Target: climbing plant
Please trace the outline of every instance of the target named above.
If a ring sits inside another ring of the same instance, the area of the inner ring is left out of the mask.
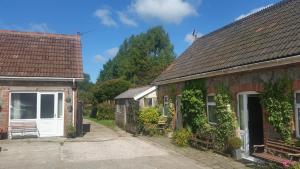
[[[201,90],[193,89],[185,89],[182,94],[181,103],[182,103],[181,110],[182,113],[184,126],[187,127],[191,128],[192,132],[195,133],[199,128],[203,128],[207,122],[207,119],[205,111],[205,103],[203,93]]]
[[[286,77],[283,78],[276,81],[265,83],[264,88],[264,90],[261,96],[262,96],[262,103],[263,105],[266,109],[269,114],[268,119],[269,123],[273,126],[275,130],[280,136],[283,141],[288,142],[291,140],[291,126],[293,110],[292,97],[292,83],[290,79]]]
[[[233,112],[231,108],[231,97],[228,88],[222,84],[218,86],[217,87],[217,91],[215,96],[216,106],[216,114],[217,124],[215,132],[216,132],[216,148],[220,150],[224,150],[226,147],[226,143],[229,137],[231,137],[235,135],[236,123],[235,117]]]

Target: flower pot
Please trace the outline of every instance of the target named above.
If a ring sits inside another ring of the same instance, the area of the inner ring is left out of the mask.
[[[236,160],[240,160],[241,158],[241,150],[240,149],[236,149],[231,151],[232,155],[232,157]]]
[[[172,138],[173,136],[173,132],[168,132],[167,135],[168,138]]]

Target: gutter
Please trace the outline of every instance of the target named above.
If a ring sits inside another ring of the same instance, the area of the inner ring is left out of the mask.
[[[72,78],[50,77],[22,77],[6,76],[0,76],[0,80],[15,80],[32,81],[73,81],[75,79],[75,81],[80,81],[84,80],[84,78]]]
[[[73,96],[72,101],[72,117],[73,125],[75,128],[75,89],[76,88],[72,87],[72,98]],[[75,78],[73,78],[73,86],[77,85],[75,83]]]
[[[238,66],[230,68],[214,71],[185,76],[176,78],[153,82],[153,85],[162,85],[167,84],[180,82],[197,79],[204,78],[212,77],[217,76],[230,74],[234,73],[238,73],[248,71],[256,70],[260,69],[269,68],[277,66],[282,66],[296,63],[300,62],[300,55],[296,55],[294,56],[283,58],[267,61],[250,64],[241,66]]]

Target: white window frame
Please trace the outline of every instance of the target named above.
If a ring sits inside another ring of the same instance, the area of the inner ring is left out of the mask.
[[[41,94],[54,94],[54,98],[56,103],[57,104],[58,100],[58,93],[62,93],[62,101],[63,99],[62,110],[63,110],[62,115],[61,117],[58,117],[58,112],[57,105],[55,106],[54,110],[56,111],[56,114],[54,118],[59,119],[63,119],[64,117],[65,109],[64,111],[65,98],[64,93],[63,91],[51,92],[53,91],[45,92],[47,91],[43,92],[27,91],[11,91],[9,94],[9,125],[11,121],[33,121],[40,120],[40,110],[41,102],[40,98]],[[21,93],[19,94],[25,93],[29,93],[36,94],[37,96],[37,112],[36,118],[32,119],[11,119],[11,111],[12,105],[11,94],[13,94],[14,93]]]
[[[167,104],[167,107],[169,103],[169,99],[168,95],[165,95],[163,98],[163,116],[167,117],[165,116],[167,116],[165,111],[165,107]]]
[[[299,129],[300,127],[299,120],[298,120],[300,117],[299,118],[300,112],[298,112],[298,109],[300,109],[300,103],[297,103],[296,100],[296,95],[299,94],[300,94],[300,90],[297,91],[295,91],[294,94],[294,98],[295,112],[295,116],[296,132],[296,137],[299,138],[300,138],[300,133]]]
[[[208,121],[210,124],[214,124],[214,125],[218,123],[215,122],[211,122],[209,119],[209,106],[216,106],[216,102],[214,101],[215,102],[210,102],[208,101],[208,97],[212,96],[215,97],[215,94],[213,93],[209,94],[208,93],[206,100],[207,98],[207,117]]]
[[[147,98],[144,98],[144,105],[145,107],[153,107],[154,103],[153,105],[153,100],[155,100],[151,97]],[[151,100],[151,105],[149,106],[148,103],[148,99]],[[146,104],[145,105],[145,103],[146,103]]]

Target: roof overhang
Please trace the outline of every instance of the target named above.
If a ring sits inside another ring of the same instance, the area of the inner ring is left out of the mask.
[[[238,73],[248,71],[257,70],[261,69],[287,65],[296,63],[300,62],[300,55],[297,55],[288,57],[285,58],[275,59],[267,61],[250,64],[239,66],[234,67],[215,71],[213,71],[185,76],[180,77],[176,78],[159,81],[153,82],[153,85],[162,85],[167,84],[180,82],[197,79],[217,76],[235,73]]]
[[[157,86],[154,86],[140,93],[133,97],[135,98],[132,99],[137,100],[138,100],[143,97],[151,93],[157,89]]]
[[[72,82],[77,81],[81,81],[85,79],[83,78],[72,78],[56,77],[21,77],[5,76],[0,76],[0,80],[7,80],[24,81],[68,81]]]

